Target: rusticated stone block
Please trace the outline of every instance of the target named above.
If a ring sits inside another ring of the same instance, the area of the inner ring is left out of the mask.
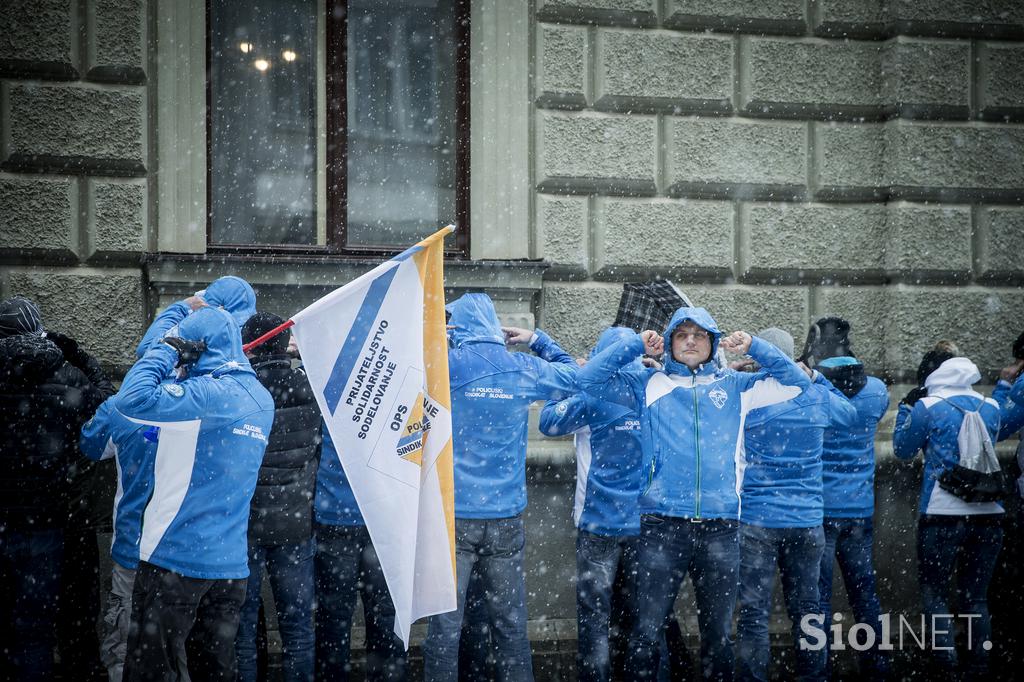
[[[73,181],[66,179],[52,179],[40,177],[0,177],[0,248],[5,250],[44,249],[59,252],[63,255],[72,255],[77,249],[76,227],[77,205],[77,188]]]
[[[539,241],[542,245],[542,257],[558,265],[563,265],[586,271],[589,267],[588,202],[586,197],[570,197],[546,195],[537,195],[537,220]]]
[[[577,356],[586,355],[595,342],[600,332],[614,323],[622,290],[622,286],[593,284],[576,285],[545,283],[543,290],[543,301],[540,324],[541,328],[557,340],[567,352]]]

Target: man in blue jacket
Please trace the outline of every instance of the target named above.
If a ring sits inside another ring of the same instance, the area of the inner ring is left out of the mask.
[[[143,516],[152,491],[157,449],[157,428],[129,420],[114,408],[115,398],[110,398],[102,404],[92,419],[83,426],[79,443],[82,454],[93,460],[115,459],[117,476],[117,495],[114,499],[111,586],[107,597],[100,654],[111,682],[120,682],[126,655],[133,589],[139,558]]]
[[[580,682],[607,681],[612,677],[609,639],[618,639],[617,632],[623,625],[622,594],[637,569],[635,562],[635,542],[640,530],[637,506],[641,460],[640,421],[635,411],[621,405],[602,401],[583,392],[559,402],[549,401],[540,414],[540,431],[549,437],[575,433],[577,472],[574,517],[578,530],[576,543],[578,644],[577,671]],[[591,356],[634,334],[629,328],[611,327],[601,334]],[[635,371],[641,368],[637,358],[629,367]]]
[[[888,409],[889,401],[887,389],[882,381],[866,374],[863,364],[853,355],[849,336],[850,324],[842,318],[828,317],[819,320],[810,328],[803,356],[808,364],[821,373],[850,400],[857,412],[857,419],[850,428],[830,428],[825,431],[822,451],[825,548],[822,558],[819,580],[820,611],[825,629],[832,623],[831,602],[834,564],[838,561],[856,622],[866,624],[875,630],[875,642],[881,642],[879,619],[881,608],[877,594],[873,555],[874,478],[875,470],[875,437],[878,424]],[[889,660],[876,646],[860,654],[861,674],[874,679],[888,675]]]
[[[112,406],[127,418],[156,428],[157,447],[153,465],[152,493],[142,513],[139,559],[132,598],[132,616],[124,675],[127,680],[176,678],[187,674],[194,679],[234,679],[236,668],[234,641],[248,574],[247,529],[250,502],[273,421],[274,403],[268,391],[260,383],[242,351],[238,324],[225,310],[205,306],[180,322],[177,336],[153,345],[129,372]],[[179,366],[186,376],[178,382],[164,381]],[[187,641],[189,645],[188,671],[181,668]]]
[[[654,330],[632,335],[594,357],[580,372],[579,383],[590,395],[627,406],[640,414],[644,459],[639,510],[642,515],[637,561],[642,568],[636,582],[641,599],[630,640],[627,670],[642,679],[653,680],[657,674],[659,635],[687,572],[694,582],[701,636],[701,671],[705,677],[730,680],[734,672],[731,632],[739,565],[738,526],[744,420],[751,410],[794,398],[811,384],[806,374],[773,346],[744,332],[735,332],[724,340],[711,315],[703,308],[684,307],[676,311],[664,332],[670,349]],[[712,361],[720,343],[726,351],[749,355],[764,367],[758,373],[741,373],[719,367]],[[628,368],[643,353],[664,357],[664,370]]]
[[[824,546],[821,457],[824,431],[828,428],[841,429],[852,427],[858,414],[848,400],[818,372],[812,374],[813,385],[791,400],[751,411],[747,418],[744,431],[745,467],[743,471],[740,537],[741,555],[737,631],[737,679],[768,680],[770,653],[768,630],[776,566],[780,574],[787,611],[791,619],[797,678],[807,680],[820,679],[823,660],[820,652],[802,649],[799,644],[802,635],[801,622],[805,615],[819,614],[819,570]],[[791,358],[793,352],[793,337],[781,329],[769,328],[757,334]]]
[[[224,276],[214,281],[204,290],[199,291],[190,297],[170,305],[156,317],[145,333],[136,350],[136,356],[141,359],[145,353],[166,336],[178,336],[178,325],[188,316],[200,308],[206,306],[222,309],[229,313],[240,329],[250,317],[256,313],[256,296],[250,284],[245,280],[236,276]]]
[[[544,333],[501,327],[489,296],[472,292],[449,304],[452,347],[449,351],[454,450],[457,611],[431,617],[424,647],[425,679],[444,682],[457,680],[458,654],[467,587],[475,574],[487,596],[491,630],[500,678],[527,682],[533,679],[530,647],[527,635],[523,554],[525,539],[521,514],[526,505],[525,462],[529,406],[539,399],[560,399],[577,392],[575,361]],[[506,343],[527,343],[540,357],[507,351]]]

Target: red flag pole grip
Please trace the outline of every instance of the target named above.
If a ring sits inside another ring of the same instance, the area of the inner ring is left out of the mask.
[[[266,342],[294,325],[293,321],[289,319],[282,324],[267,332],[248,343],[243,345],[243,351],[248,352],[254,348]]]

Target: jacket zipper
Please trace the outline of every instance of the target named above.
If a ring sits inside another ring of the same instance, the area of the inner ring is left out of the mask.
[[[698,404],[698,399],[696,387],[696,372],[691,369],[692,375],[691,379],[692,385],[695,432],[696,468],[696,484],[695,507],[695,518],[699,519],[701,510],[701,467],[700,444],[700,428]]]

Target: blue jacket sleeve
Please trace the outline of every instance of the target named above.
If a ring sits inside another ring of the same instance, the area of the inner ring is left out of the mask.
[[[144,335],[136,350],[136,356],[140,359],[158,342],[164,337],[167,332],[186,318],[192,309],[182,300],[169,306],[157,316]]]
[[[1024,426],[1024,376],[1017,379],[1012,385],[1004,380],[999,381],[992,394],[992,398],[999,404],[1001,423],[997,438],[1001,441],[1015,434]]]
[[[787,356],[771,344],[753,336],[750,348],[747,354],[762,366],[762,370],[753,374],[738,372],[732,374],[743,395],[744,409],[748,411],[789,400],[799,395],[811,385],[810,377]]]
[[[532,366],[529,378],[525,390],[526,396],[533,400],[547,399],[558,400],[568,397],[580,391],[577,378],[578,368],[574,361],[571,365],[554,362],[549,362],[540,358],[524,354],[526,359]]]
[[[548,362],[571,365],[576,368],[575,359],[561,348],[558,343],[543,331],[536,329],[535,332],[536,337],[530,347],[538,356]]]
[[[918,451],[924,448],[927,442],[930,423],[930,417],[927,409],[922,402],[918,401],[912,408],[905,404],[900,404],[897,415],[893,436],[893,444],[894,454],[901,459],[912,459]]]
[[[177,360],[177,352],[167,344],[159,343],[144,355],[126,375],[120,391],[113,399],[115,408],[127,417],[149,422],[174,422],[195,420],[206,416],[206,390],[204,381],[187,381],[180,384],[161,383],[172,371]]]
[[[638,409],[639,403],[636,390],[635,375],[619,371],[624,367],[644,353],[644,345],[640,335],[636,333],[634,337],[619,341],[607,348],[590,359],[579,372],[579,380],[580,388],[593,397],[622,405],[631,409]]]
[[[539,430],[546,436],[555,437],[569,434],[587,425],[587,402],[584,394],[577,394],[569,398],[559,401],[548,401],[540,413]]]
[[[79,446],[83,455],[92,460],[108,459],[116,454],[116,449],[111,442],[110,413],[113,408],[113,398],[109,398],[101,405],[92,419],[84,424],[80,432]]]
[[[830,381],[819,372],[815,372],[814,382],[824,387],[828,391],[829,423],[829,428],[850,428],[857,422],[858,418],[857,410],[844,394],[833,386]]]

